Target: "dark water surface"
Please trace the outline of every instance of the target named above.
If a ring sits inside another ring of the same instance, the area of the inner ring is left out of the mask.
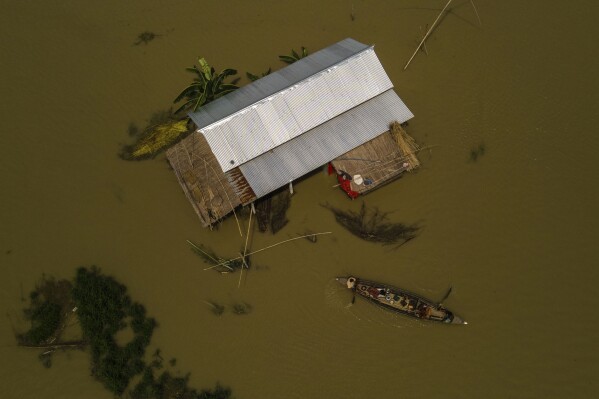
[[[217,380],[232,387],[237,398],[481,398],[590,398],[599,390],[596,334],[599,324],[597,239],[599,235],[597,102],[599,61],[597,50],[599,3],[592,1],[475,1],[483,23],[481,28],[469,1],[454,1],[450,11],[427,42],[428,56],[422,53],[402,72],[426,26],[431,24],[446,1],[153,1],[58,2],[1,0],[0,5],[0,134],[2,191],[0,213],[0,308],[5,321],[0,324],[0,379],[3,398],[111,398],[110,394],[90,376],[87,352],[57,353],[52,369],[43,369],[34,351],[16,347],[12,327],[26,327],[21,315],[22,301],[43,273],[71,279],[77,266],[95,264],[127,285],[133,298],[141,302],[160,323],[152,341],[168,358],[177,357],[176,371],[191,372],[191,386],[212,387]],[[133,164],[116,158],[131,122],[141,125],[152,112],[165,109],[191,77],[183,70],[202,55],[219,70],[228,67],[255,73],[282,67],[276,56],[304,46],[313,52],[348,36],[373,45],[399,94],[416,116],[407,130],[428,150],[421,152],[422,169],[365,197],[367,203],[391,212],[391,220],[424,225],[421,236],[397,250],[360,241],[338,226],[322,202],[356,211],[362,200],[348,201],[328,176],[320,172],[296,184],[287,226],[276,235],[254,235],[252,250],[310,231],[333,231],[314,244],[301,239],[254,256],[256,266],[238,288],[238,276],[213,273],[189,250],[186,239],[206,244],[225,255],[235,255],[244,244],[233,219],[227,219],[216,233],[202,228],[163,157]],[[435,299],[454,286],[446,305],[470,322],[464,328],[417,322],[377,310],[361,300],[349,307],[351,296],[334,282],[333,277],[350,273],[400,286]],[[214,316],[204,301],[216,301],[228,306],[241,301],[251,304],[252,314]],[[132,45],[144,30],[160,35],[146,45]],[[482,145],[486,151],[473,160],[470,153]]]

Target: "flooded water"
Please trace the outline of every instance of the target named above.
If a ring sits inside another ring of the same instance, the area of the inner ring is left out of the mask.
[[[442,1],[232,1],[228,2],[158,1],[53,2],[0,0],[1,181],[0,236],[0,309],[6,320],[0,324],[2,398],[111,398],[111,394],[91,377],[87,352],[56,354],[52,369],[43,369],[35,351],[16,347],[13,329],[26,327],[21,315],[24,299],[42,274],[71,279],[77,266],[95,264],[121,281],[160,323],[151,344],[177,360],[175,371],[191,373],[190,385],[202,389],[219,382],[231,387],[236,398],[357,398],[361,397],[458,398],[588,398],[598,392],[599,357],[595,331],[599,325],[597,236],[598,232],[597,102],[599,59],[596,46],[598,6],[595,1],[476,1],[482,27],[469,1],[455,1],[427,42],[428,55],[419,52],[406,71],[402,70],[425,31],[446,3]],[[423,147],[420,170],[365,197],[366,202],[390,213],[390,220],[423,225],[419,238],[396,250],[358,240],[338,225],[323,203],[357,211],[363,200],[350,201],[323,172],[296,183],[289,215],[291,222],[275,236],[255,234],[250,245],[253,250],[308,232],[332,232],[313,243],[300,239],[258,254],[238,289],[238,276],[202,270],[207,266],[190,251],[186,239],[205,244],[223,255],[234,256],[244,246],[234,219],[227,219],[217,231],[203,229],[163,157],[135,164],[118,159],[119,146],[128,142],[128,124],[142,125],[153,112],[166,108],[191,78],[184,70],[202,55],[219,70],[228,67],[255,73],[282,67],[276,56],[304,46],[313,52],[347,37],[373,45],[399,94],[415,115],[407,130]],[[463,327],[422,323],[384,312],[360,300],[351,306],[351,294],[335,283],[334,276],[351,274],[396,285],[435,299],[454,287],[445,304],[470,323]],[[251,305],[252,313],[237,317],[229,308],[240,301]],[[215,301],[228,307],[220,318],[213,315],[205,301]],[[144,30],[159,35],[147,44],[133,45]]]

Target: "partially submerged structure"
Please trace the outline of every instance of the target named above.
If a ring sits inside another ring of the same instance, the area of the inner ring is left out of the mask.
[[[393,122],[388,131],[367,142],[360,146],[353,149],[330,162],[329,173],[336,172],[339,184],[349,197],[353,199],[392,181],[400,177],[402,172],[416,169],[420,164],[416,156],[419,147],[414,141],[404,130],[398,122]]]
[[[211,225],[240,205],[247,205],[335,159],[334,167],[350,169],[351,165],[342,163],[354,157],[351,152],[364,145],[370,146],[368,157],[379,156],[370,167],[393,164],[392,159],[409,156],[414,150],[402,150],[389,131],[392,122],[404,123],[414,116],[393,90],[393,86],[376,55],[373,46],[368,46],[351,39],[345,39],[241,88],[206,105],[189,115],[198,128],[193,133],[167,151],[167,157],[182,187],[204,226]],[[390,170],[396,170],[396,175],[412,167],[393,168],[382,172],[387,176],[371,177],[372,188],[394,177]],[[359,182],[353,175],[367,176],[369,172],[355,167],[356,174],[341,174],[355,183]],[[389,138],[380,138],[386,131]]]

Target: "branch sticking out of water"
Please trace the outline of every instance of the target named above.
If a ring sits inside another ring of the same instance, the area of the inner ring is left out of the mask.
[[[377,207],[369,208],[363,202],[359,212],[345,211],[333,207],[329,205],[323,205],[334,214],[336,221],[348,230],[353,234],[367,241],[381,243],[384,245],[389,245],[396,244],[400,246],[416,237],[420,227],[416,225],[408,225],[401,223],[393,223],[389,222],[387,217],[388,213],[379,211]]]

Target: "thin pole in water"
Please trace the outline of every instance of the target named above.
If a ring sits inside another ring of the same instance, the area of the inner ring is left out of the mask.
[[[449,0],[430,28],[420,43],[407,63],[403,69],[405,71],[417,53],[420,48],[423,44],[434,28],[442,15],[445,11],[451,2],[453,0]]]
[[[478,12],[476,7],[473,1],[474,0],[470,0],[471,5],[472,5],[477,17],[479,23],[479,27],[480,25],[482,28],[482,23]]]
[[[248,223],[248,227],[244,249],[242,256],[242,263],[239,280],[238,285],[238,289],[240,288],[241,280],[242,279],[243,267],[246,266],[249,270],[249,265],[247,265],[246,261],[246,257],[250,230],[252,218],[252,212],[250,212],[249,222]]]

